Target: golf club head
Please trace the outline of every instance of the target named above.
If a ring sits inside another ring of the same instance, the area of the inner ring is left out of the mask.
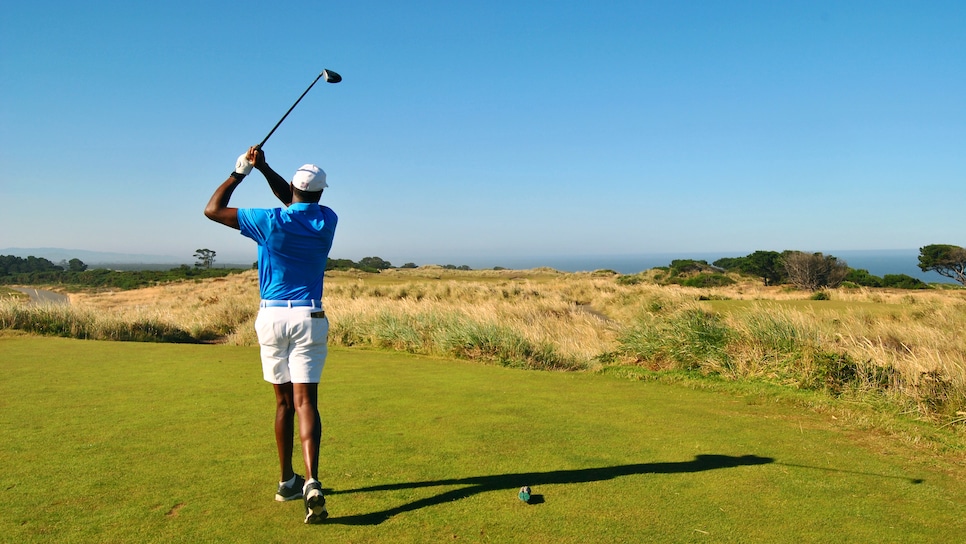
[[[335,72],[330,70],[324,69],[322,73],[324,78],[326,82],[331,83],[338,83],[343,79],[339,74]]]

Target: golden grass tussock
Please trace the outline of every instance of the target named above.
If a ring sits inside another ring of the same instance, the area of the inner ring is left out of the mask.
[[[377,320],[382,316],[390,315],[410,321],[430,322],[433,316],[449,316],[450,320],[464,318],[472,323],[510,329],[534,345],[552,345],[565,357],[578,360],[590,360],[614,340],[615,331],[604,316],[579,305],[554,292],[551,283],[524,280],[514,281],[504,280],[508,275],[492,275],[481,281],[460,281],[426,276],[426,271],[417,269],[412,279],[401,284],[369,283],[359,280],[339,281],[338,277],[327,280],[325,299],[326,312],[332,317],[335,338],[339,338],[340,318],[346,318],[356,325]]]
[[[252,271],[226,277],[207,280],[174,282],[140,289],[73,293],[69,294],[71,306],[80,309],[91,309],[106,318],[128,322],[151,320],[171,325],[187,332],[199,340],[212,340],[231,336],[244,325],[252,324],[258,309],[258,285],[256,272]]]

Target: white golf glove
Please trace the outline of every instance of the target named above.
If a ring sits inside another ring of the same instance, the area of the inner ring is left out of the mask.
[[[252,171],[253,165],[247,158],[247,153],[244,153],[237,158],[235,169],[235,173],[246,176]]]

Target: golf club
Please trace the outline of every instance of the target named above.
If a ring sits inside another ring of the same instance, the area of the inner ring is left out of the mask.
[[[282,117],[263,140],[256,147],[260,150],[263,146],[285,119],[320,78],[324,78],[327,83],[339,83],[343,78],[337,73],[330,70],[324,69],[300,96]]]

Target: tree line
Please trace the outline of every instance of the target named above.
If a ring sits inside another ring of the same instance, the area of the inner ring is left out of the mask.
[[[395,268],[390,262],[377,256],[369,256],[361,259],[357,262],[347,259],[334,259],[330,258],[327,263],[326,270],[347,270],[354,269],[376,273],[380,271]],[[195,264],[196,267],[208,269],[213,267],[217,254],[215,251],[205,248],[196,250],[193,256],[197,261]],[[471,270],[470,266],[464,265],[457,266],[448,264],[442,267],[446,269],[465,270]],[[407,269],[419,267],[415,263],[409,262],[397,268]],[[257,266],[256,262],[253,266],[253,269]]]
[[[75,258],[56,264],[47,259],[30,256],[26,258],[22,258],[8,255],[0,255],[0,276],[25,273],[67,271],[78,272],[86,270],[88,266],[80,260]]]
[[[802,289],[815,291],[826,288],[836,288],[847,282],[859,286],[915,289],[929,287],[926,283],[905,274],[887,274],[880,278],[863,269],[852,269],[842,260],[830,255],[787,250],[782,252],[770,251],[756,251],[743,257],[722,258],[709,263],[703,260],[684,259],[674,260],[667,268],[669,282],[698,287],[722,286],[734,282],[722,272],[734,272],[759,278],[767,285],[790,284]],[[198,260],[193,268],[185,264],[167,271],[152,270],[122,271],[103,269],[89,269],[88,265],[75,258],[56,264],[47,259],[31,256],[24,258],[0,254],[0,284],[60,284],[127,289],[142,287],[168,281],[220,277],[245,270],[236,268],[212,268],[217,253],[209,249],[198,249],[193,256]],[[966,286],[966,248],[948,244],[934,244],[921,247],[917,265],[924,271],[933,271]],[[347,270],[354,269],[375,273],[395,267],[389,261],[371,255],[356,262],[349,259],[329,259],[326,270]],[[469,266],[444,265],[444,269],[471,270]],[[418,268],[415,263],[409,262],[397,268]],[[622,281],[634,282],[633,276],[626,276]]]
[[[919,279],[903,274],[887,274],[882,277],[872,275],[868,270],[850,268],[846,262],[832,255],[788,250],[782,252],[770,251],[756,251],[743,257],[725,258],[719,259],[710,264],[705,261],[688,259],[674,260],[667,268],[671,282],[700,287],[722,285],[732,282],[721,272],[734,272],[759,278],[766,285],[790,284],[801,289],[815,291],[826,288],[836,288],[847,282],[858,286],[914,289],[927,288],[927,284]],[[917,266],[925,272],[933,271],[966,285],[966,248],[947,244],[935,244],[921,247]]]
[[[90,269],[88,265],[76,258],[55,263],[45,258],[32,256],[24,258],[10,255],[0,255],[0,284],[33,285],[59,285],[123,289],[134,289],[172,281],[221,277],[247,270],[249,268],[217,268],[213,266],[218,253],[209,249],[198,249],[193,256],[197,261],[193,267],[186,264],[167,270],[112,270],[104,268]],[[362,258],[357,262],[347,259],[328,259],[327,270],[348,270],[353,269],[374,273],[395,267],[388,261],[376,256]],[[445,265],[445,269],[471,270],[468,266]],[[416,263],[407,263],[398,268],[417,268]]]
[[[97,287],[121,289],[134,289],[171,281],[220,277],[241,271],[243,269],[207,269],[183,265],[166,271],[160,270],[134,270],[122,271],[103,268],[90,269],[88,265],[76,258],[56,264],[47,259],[32,256],[25,258],[0,254],[0,284],[37,285],[62,285],[82,287]]]
[[[327,267],[327,270],[343,270],[356,269],[371,272],[376,272],[393,268],[408,269],[418,268],[418,265],[412,262],[408,262],[398,267],[394,266],[388,261],[376,256],[372,256],[362,258],[357,262],[347,259],[329,259]],[[456,265],[448,264],[441,267],[445,269],[460,270],[472,270],[468,265]]]

